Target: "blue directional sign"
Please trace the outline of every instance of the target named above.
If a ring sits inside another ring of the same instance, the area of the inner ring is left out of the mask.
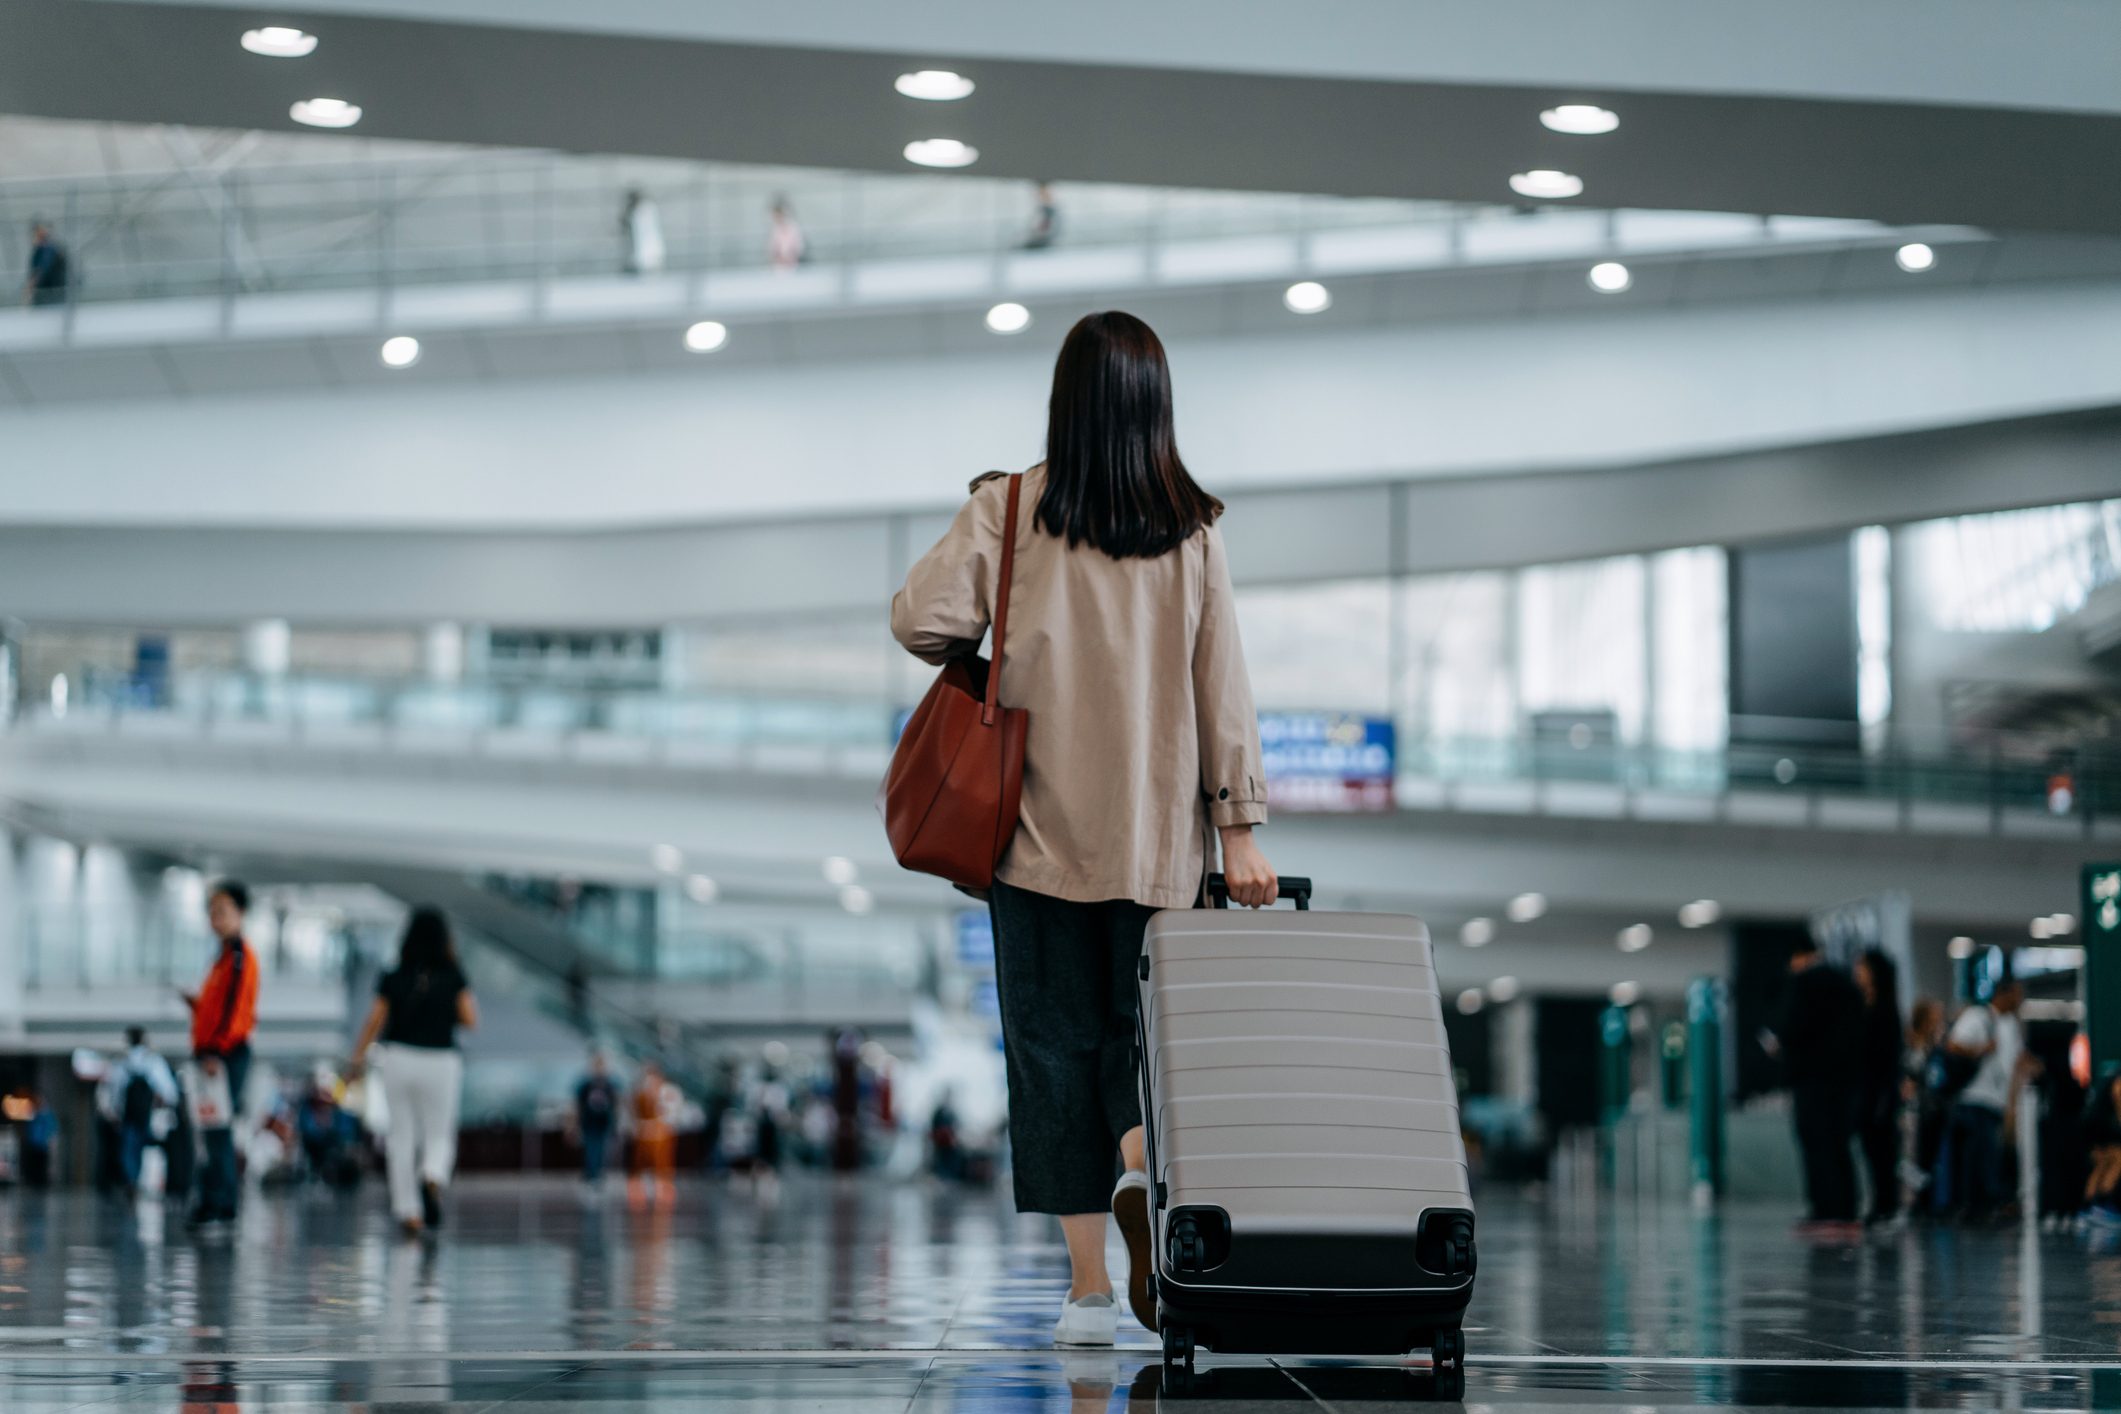
[[[1392,720],[1345,713],[1261,712],[1259,722],[1270,807],[1297,812],[1379,812],[1393,809],[1396,766],[1396,733]]]

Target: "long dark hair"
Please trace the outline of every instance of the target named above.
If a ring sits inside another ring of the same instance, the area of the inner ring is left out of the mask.
[[[1896,1037],[1903,1033],[1898,998],[1898,967],[1893,958],[1882,949],[1870,948],[1861,953],[1859,961],[1869,971],[1875,1000],[1870,1011],[1876,1026],[1882,1031],[1889,1028]]]
[[[448,920],[441,910],[432,906],[422,905],[411,912],[401,940],[399,963],[400,970],[412,976],[425,976],[443,972],[456,965],[452,935]]]
[[[1176,445],[1170,375],[1164,347],[1146,323],[1122,311],[1086,315],[1069,332],[1057,358],[1049,406],[1045,489],[1035,512],[1036,524],[1073,547],[1086,542],[1116,559],[1160,557],[1221,516],[1223,504],[1196,484],[1181,461]]]

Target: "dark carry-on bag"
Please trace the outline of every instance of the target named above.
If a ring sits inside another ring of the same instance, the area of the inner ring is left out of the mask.
[[[1311,912],[1309,879],[1280,880],[1298,911],[1230,910],[1221,875],[1209,876],[1214,910],[1163,910],[1148,925],[1140,968],[1139,1039],[1164,1387],[1175,1394],[1190,1388],[1195,1347],[1234,1353],[1433,1355],[1436,1395],[1458,1399],[1464,1388],[1463,1316],[1475,1278],[1474,1215],[1441,1003],[1425,925],[1403,915]]]

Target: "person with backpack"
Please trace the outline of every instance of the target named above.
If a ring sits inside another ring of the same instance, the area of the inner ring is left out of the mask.
[[[99,1106],[116,1126],[120,1167],[127,1196],[138,1194],[144,1151],[153,1140],[153,1123],[158,1108],[174,1109],[179,1102],[179,1091],[173,1071],[165,1059],[148,1045],[144,1028],[132,1026],[125,1031],[126,1050],[108,1069],[99,1092]]]
[[[1948,1128],[1950,1183],[1944,1199],[1968,1222],[1986,1221],[2004,1201],[2004,1151],[2024,1080],[2039,1067],[2027,1053],[2018,1013],[2025,997],[2023,983],[2007,979],[1997,987],[1990,1002],[1969,1007],[1952,1023],[1944,1049],[1968,1075],[1953,1102]]]

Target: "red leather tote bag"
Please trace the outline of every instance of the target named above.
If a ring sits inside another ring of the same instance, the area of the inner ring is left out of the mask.
[[[1028,712],[1001,706],[998,689],[1005,644],[1022,475],[1010,477],[994,622],[992,664],[975,655],[953,661],[944,668],[910,718],[896,748],[884,782],[882,800],[886,831],[898,862],[906,869],[936,875],[966,890],[988,890],[1018,823]]]

